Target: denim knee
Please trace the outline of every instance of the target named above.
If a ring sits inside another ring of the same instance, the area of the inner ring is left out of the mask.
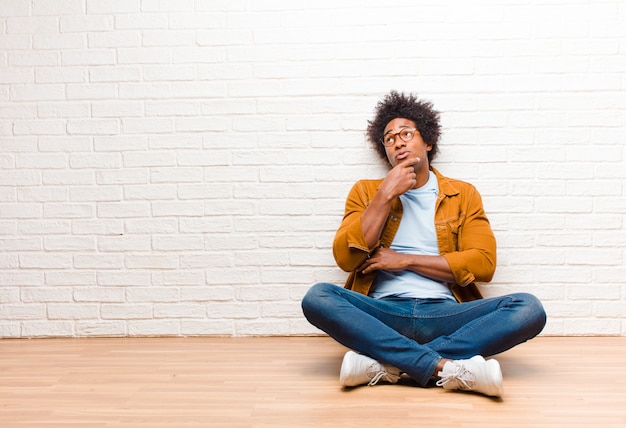
[[[536,335],[542,331],[547,321],[547,315],[541,301],[534,295],[527,293],[518,293],[514,295],[516,299],[522,302],[521,306],[523,308],[523,314],[526,321],[527,328],[532,331]]]
[[[318,312],[322,305],[324,296],[327,296],[329,291],[332,287],[336,287],[335,285],[327,283],[317,283],[312,286],[307,292],[303,298],[301,302],[301,307],[306,318],[308,319],[310,314]]]

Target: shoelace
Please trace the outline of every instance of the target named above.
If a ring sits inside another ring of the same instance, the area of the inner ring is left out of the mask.
[[[399,379],[399,376],[394,375],[388,372],[383,368],[379,370],[375,371],[375,366],[373,363],[368,369],[367,373],[368,377],[371,377],[371,381],[368,384],[368,386],[372,386],[377,384],[381,379],[383,379],[389,382],[393,383]]]
[[[466,369],[463,365],[457,364],[454,372],[446,375],[442,376],[440,380],[436,382],[436,386],[442,386],[452,381],[456,382],[458,389],[465,390],[472,390],[475,385],[474,377],[472,373]]]

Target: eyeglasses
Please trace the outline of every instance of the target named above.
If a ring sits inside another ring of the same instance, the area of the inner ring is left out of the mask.
[[[385,134],[381,142],[385,147],[389,147],[396,143],[396,136],[399,136],[402,141],[407,142],[411,141],[413,138],[417,129],[413,128],[409,128],[407,127],[396,133],[389,132]]]

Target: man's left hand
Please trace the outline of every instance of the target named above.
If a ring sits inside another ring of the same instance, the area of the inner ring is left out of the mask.
[[[371,273],[378,270],[397,271],[406,269],[405,254],[402,254],[388,248],[380,247],[357,269],[364,274]]]

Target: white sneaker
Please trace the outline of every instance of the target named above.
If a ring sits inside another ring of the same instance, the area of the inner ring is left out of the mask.
[[[364,355],[359,354],[349,350],[345,355],[342,364],[340,372],[340,381],[341,385],[349,387],[366,384],[370,386],[374,385],[381,380],[396,384],[400,378],[400,370],[391,366],[382,364],[375,360]]]
[[[478,355],[468,360],[456,360],[445,364],[442,371],[438,373],[441,379],[437,381],[437,385],[450,390],[475,391],[489,396],[500,397],[503,393],[503,381],[499,363],[493,359],[486,361],[482,356]]]

